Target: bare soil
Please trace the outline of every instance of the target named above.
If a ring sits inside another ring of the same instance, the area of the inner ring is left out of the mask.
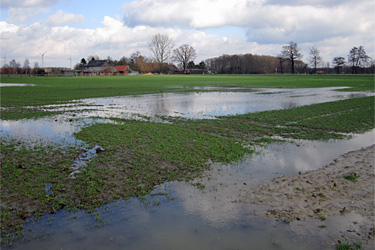
[[[248,203],[262,206],[255,212],[257,216],[279,218],[289,223],[295,220],[302,220],[310,218],[325,220],[330,216],[353,214],[360,214],[367,222],[366,234],[356,238],[360,241],[367,240],[373,246],[375,227],[374,219],[375,207],[374,203],[375,175],[374,169],[375,145],[371,146],[347,153],[334,160],[334,162],[317,170],[301,173],[297,176],[286,177],[282,176],[275,178],[268,182],[262,184],[255,188],[250,188],[246,190],[238,202],[243,203]],[[354,177],[351,181],[349,176]],[[343,231],[351,231],[349,230],[343,229]]]

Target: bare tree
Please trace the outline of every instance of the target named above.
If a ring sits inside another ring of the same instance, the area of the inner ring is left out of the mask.
[[[335,66],[337,74],[340,74],[340,67],[344,66],[346,62],[344,57],[335,57],[332,62],[333,62],[333,63]]]
[[[13,59],[9,62],[10,69],[11,67],[13,70],[13,74],[17,74],[18,70],[20,66],[20,64],[15,61],[17,60]]]
[[[310,62],[311,64],[314,68],[314,73],[316,73],[317,65],[321,63],[322,61],[322,56],[321,58],[320,53],[318,49],[314,46],[313,46],[309,48],[310,50]]]
[[[348,62],[352,67],[352,74],[357,74],[360,67],[365,66],[366,66],[370,57],[368,56],[367,55],[365,51],[363,46],[359,46],[359,48],[355,47],[352,48],[349,53],[348,58]]]
[[[181,46],[173,51],[173,53],[172,60],[181,64],[184,71],[186,70],[189,62],[194,60],[197,56],[197,54],[194,48],[191,46],[187,44],[185,44]]]
[[[171,51],[174,46],[173,40],[167,35],[166,35],[157,34],[153,36],[148,48],[151,50],[157,62],[162,63],[166,62],[168,59],[170,55]]]
[[[24,62],[23,68],[25,71],[26,76],[28,73],[28,71],[30,67],[30,63],[28,59],[26,58]]]
[[[281,56],[283,58],[291,62],[291,66],[292,74],[294,74],[295,70],[294,68],[295,62],[298,59],[302,58],[302,54],[299,51],[298,44],[292,41],[288,43],[289,44],[282,47]]]

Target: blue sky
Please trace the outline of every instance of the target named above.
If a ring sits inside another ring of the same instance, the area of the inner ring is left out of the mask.
[[[7,61],[14,59],[22,64],[26,57],[32,64],[36,62],[41,63],[40,53],[47,51],[45,58],[45,66],[69,66],[68,57],[72,54],[73,64],[91,55],[98,55],[101,59],[110,56],[114,59],[118,59],[122,56],[129,56],[136,51],[140,51],[145,57],[153,56],[146,46],[153,35],[158,33],[167,34],[174,40],[176,47],[186,43],[195,47],[198,54],[196,62],[224,54],[243,54],[247,53],[276,56],[280,53],[281,47],[291,41],[297,42],[304,56],[303,59],[307,64],[309,60],[309,47],[314,46],[318,48],[325,63],[330,63],[335,56],[346,57],[353,46],[364,46],[368,55],[374,58],[374,41],[375,35],[374,0],[279,0],[192,0],[188,1],[174,0],[131,0],[121,1],[109,0],[105,1],[61,0],[1,0],[0,34],[1,38],[1,56],[7,55]]]

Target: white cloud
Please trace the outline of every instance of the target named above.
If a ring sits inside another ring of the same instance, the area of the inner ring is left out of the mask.
[[[62,0],[2,0],[1,4],[1,8],[8,9],[9,17],[9,22],[16,22],[21,23],[32,18],[37,16],[41,13],[45,13],[50,11],[49,7],[54,5]]]
[[[60,1],[61,0],[2,0],[1,3],[1,8],[16,8],[35,7],[44,7],[53,5]]]
[[[60,66],[69,65],[67,59],[71,53],[73,59],[78,63],[82,57],[86,58],[90,55],[97,55],[102,58],[109,56],[115,59],[120,59],[121,56],[129,56],[134,52],[139,51],[144,55],[150,57],[151,53],[148,49],[148,44],[151,40],[152,36],[157,33],[167,34],[175,41],[176,47],[186,43],[191,44],[196,50],[199,57],[197,60],[201,60],[220,55],[224,53],[236,53],[251,52],[251,49],[246,41],[232,38],[224,38],[213,35],[208,35],[201,31],[192,30],[184,31],[174,28],[158,28],[146,26],[142,26],[130,27],[123,25],[122,21],[109,17],[104,17],[101,27],[93,29],[82,29],[65,26],[58,26],[52,27],[43,22],[38,22],[26,27],[7,23],[8,22],[0,22],[1,51],[6,51],[9,58],[14,58],[18,61],[23,61],[26,57],[32,62],[37,61],[40,63],[40,52],[47,51],[43,61],[46,66]]]
[[[63,24],[72,23],[84,22],[85,20],[84,16],[83,15],[79,15],[68,13],[66,13],[61,10],[59,10],[53,15],[48,18],[47,23],[48,25],[53,26],[58,26]]]
[[[344,0],[340,1],[336,0],[327,1],[319,0],[291,0],[287,1],[265,0],[238,0],[234,1],[220,0],[193,0],[187,1],[165,0],[142,0],[131,2],[123,6],[124,12],[124,21],[128,26],[147,25],[154,27],[180,27],[197,29],[202,28],[229,26],[237,26],[247,29],[247,40],[263,44],[282,43],[294,40],[301,42],[316,42],[335,37],[348,36],[359,33],[363,36],[374,36],[374,23],[373,12],[374,2],[370,0],[362,0],[356,1]]]
[[[71,53],[73,60],[73,64],[79,62],[81,58],[86,58],[91,55],[98,55],[101,59],[110,56],[114,59],[120,59],[123,55],[128,57],[134,52],[139,51],[144,55],[150,57],[151,53],[147,48],[152,36],[157,33],[167,34],[175,41],[175,45],[179,46],[186,43],[193,46],[199,55],[196,62],[225,54],[242,54],[249,53],[263,55],[271,55],[275,56],[279,54],[282,46],[292,39],[283,40],[286,32],[281,25],[279,34],[275,34],[275,28],[263,29],[268,37],[275,36],[275,43],[263,43],[230,37],[222,37],[215,35],[208,35],[202,30],[165,27],[153,27],[145,25],[140,25],[132,27],[123,24],[121,20],[105,16],[100,27],[92,29],[84,29],[65,26],[51,26],[44,22],[37,22],[29,26],[17,25],[6,22],[0,22],[0,41],[1,51],[6,53],[9,60],[13,58],[22,63],[26,57],[32,63],[37,62],[41,63],[40,53],[47,51],[43,61],[46,66],[69,66],[68,58]],[[374,57],[373,41],[372,36],[363,36],[363,31],[359,31],[349,36],[345,35],[326,38],[323,37],[314,42],[310,41],[301,42],[295,39],[301,49],[306,61],[308,57],[308,48],[313,45],[319,49],[324,60],[331,62],[333,57],[338,56],[346,57],[350,49],[354,46],[364,46],[369,56]],[[370,24],[364,23],[362,29],[367,29]],[[254,34],[261,29],[253,30]],[[317,30],[316,37],[321,31]]]
[[[38,15],[39,14],[44,12],[45,13],[50,11],[48,10],[50,9],[41,7],[31,8],[27,8],[22,7],[16,8],[11,7],[8,11],[9,13],[9,21],[12,22],[17,22],[21,23],[25,21]]]

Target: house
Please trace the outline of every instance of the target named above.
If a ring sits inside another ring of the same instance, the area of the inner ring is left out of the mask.
[[[115,66],[118,75],[127,75],[132,72],[132,71],[128,65],[117,65],[119,66]]]
[[[107,60],[92,60],[84,67],[83,74],[83,75],[88,76],[103,76],[114,75],[117,73],[117,69],[112,65],[109,64]]]

